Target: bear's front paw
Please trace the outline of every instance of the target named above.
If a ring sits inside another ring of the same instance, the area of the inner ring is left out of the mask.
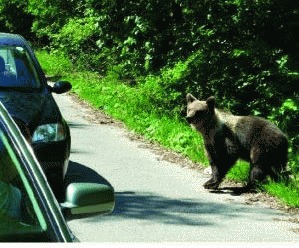
[[[203,185],[205,189],[214,189],[214,190],[218,188],[219,184],[219,182],[215,181],[213,178],[209,180]]]

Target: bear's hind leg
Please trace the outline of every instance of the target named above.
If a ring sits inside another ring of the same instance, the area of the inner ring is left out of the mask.
[[[263,182],[266,178],[266,174],[261,168],[259,165],[252,165],[251,168],[249,181],[246,187],[248,189],[254,188],[256,187],[258,183]]]
[[[268,158],[268,162],[270,166],[270,170],[269,174],[273,181],[281,181],[288,182],[289,178],[288,172],[287,169],[288,153],[288,149],[287,144],[282,144],[276,152],[276,150],[269,154]]]
[[[259,183],[265,180],[268,173],[264,170],[268,167],[264,164],[268,162],[266,160],[266,156],[264,156],[263,150],[260,144],[259,146],[258,144],[252,148],[250,152],[250,166],[251,170],[250,171],[249,180],[247,185],[246,188],[250,189],[256,187],[258,183]]]

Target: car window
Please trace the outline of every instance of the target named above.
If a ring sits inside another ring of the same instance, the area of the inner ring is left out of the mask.
[[[15,237],[22,237],[31,236],[35,234],[43,233],[47,228],[47,224],[40,208],[36,200],[32,187],[28,181],[23,168],[17,155],[11,144],[1,129],[0,132],[0,241],[7,240],[13,241]]]
[[[40,81],[37,73],[34,67],[34,65],[26,49],[22,47],[10,46],[0,46],[0,87],[27,88],[35,89],[40,88]]]

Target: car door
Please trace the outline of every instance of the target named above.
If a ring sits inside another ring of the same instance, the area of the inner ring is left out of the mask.
[[[46,181],[44,174],[32,152],[30,146],[22,136],[14,123],[0,105],[0,241],[17,242],[72,242],[73,238],[61,213],[60,209],[56,200]]]

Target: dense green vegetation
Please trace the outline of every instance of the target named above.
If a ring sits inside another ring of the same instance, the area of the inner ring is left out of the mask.
[[[219,108],[229,109],[232,113],[243,115],[251,114],[268,118],[288,134],[290,143],[289,160],[289,167],[294,179],[286,191],[298,192],[299,158],[298,110],[299,104],[299,4],[293,0],[211,0],[207,1],[171,0],[128,1],[120,0],[62,0],[26,0],[21,2],[17,0],[0,0],[0,30],[21,33],[35,45],[45,47],[52,52],[51,56],[43,54],[48,59],[64,54],[59,63],[55,63],[55,71],[70,78],[74,83],[74,91],[83,97],[91,100],[93,105],[120,119],[126,119],[127,125],[133,128],[140,127],[137,131],[198,161],[205,161],[202,152],[200,139],[184,124],[183,118],[185,114],[185,96],[188,91],[202,99],[212,95],[216,96]],[[73,73],[66,75],[65,63],[71,63]],[[243,177],[246,172],[231,172],[231,174]],[[155,134],[161,132],[160,127],[167,130],[167,139],[165,133]],[[52,65],[46,66],[47,61],[43,60],[44,65],[49,71]],[[85,71],[78,75],[75,71]]]

